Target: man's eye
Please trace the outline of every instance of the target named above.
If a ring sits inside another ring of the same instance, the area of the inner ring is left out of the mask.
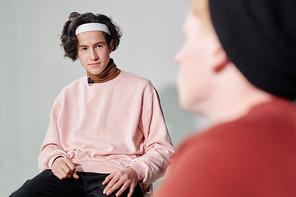
[[[102,45],[97,45],[97,48],[102,48],[104,46]]]

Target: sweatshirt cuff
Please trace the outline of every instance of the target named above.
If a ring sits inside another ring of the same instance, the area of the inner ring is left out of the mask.
[[[48,162],[48,166],[51,170],[52,166],[52,165],[56,158],[57,159],[59,157],[65,157],[68,155],[62,154],[61,155],[57,155],[51,158]]]
[[[144,179],[145,175],[145,171],[141,165],[141,164],[137,162],[133,162],[135,163],[132,163],[126,167],[132,167],[138,174],[138,180],[140,181]]]

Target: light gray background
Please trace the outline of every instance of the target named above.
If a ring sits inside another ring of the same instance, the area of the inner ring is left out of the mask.
[[[85,71],[78,61],[73,63],[68,59],[64,59],[59,39],[63,25],[72,11],[101,13],[112,17],[115,22],[120,25],[123,32],[121,43],[117,51],[113,52],[111,56],[120,69],[137,74],[152,81],[159,93],[167,125],[173,141],[176,147],[193,130],[203,127],[206,123],[203,119],[194,116],[181,110],[178,105],[175,81],[177,66],[174,62],[174,56],[183,42],[181,28],[190,4],[185,0],[49,0],[0,0],[0,108],[0,180],[1,196],[7,196],[22,185],[24,181],[38,174],[37,160],[39,149],[45,135],[49,121],[50,110],[54,100],[63,87],[81,76],[85,75]],[[154,184],[157,189],[164,178]]]

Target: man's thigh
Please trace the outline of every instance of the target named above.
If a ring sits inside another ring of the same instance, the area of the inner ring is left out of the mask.
[[[106,186],[107,185],[102,185],[102,183],[109,174],[91,173],[85,173],[84,176],[85,190],[88,196],[91,197],[116,197],[116,194],[118,190],[113,192],[113,193],[108,196],[104,194],[103,195],[103,191]],[[134,191],[133,196],[134,197],[143,197],[143,193],[141,188],[138,184]],[[123,197],[127,197],[127,196],[129,192],[129,188],[120,196]]]
[[[22,187],[13,193],[10,197],[69,197],[86,197],[84,190],[83,191],[81,180],[77,180],[73,178],[68,179],[60,180],[53,174],[51,170],[45,170],[32,179],[27,181]]]

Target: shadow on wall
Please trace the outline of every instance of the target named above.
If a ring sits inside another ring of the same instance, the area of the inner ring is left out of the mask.
[[[166,86],[165,88],[161,89],[158,90],[164,115],[168,129],[172,139],[174,146],[176,147],[189,135],[194,132],[198,129],[204,127],[206,123],[205,119],[187,112],[180,108],[178,101],[178,93],[175,84],[171,84],[173,85]]]

